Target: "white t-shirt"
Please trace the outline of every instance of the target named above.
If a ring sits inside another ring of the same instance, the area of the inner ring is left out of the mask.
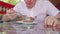
[[[50,16],[56,16],[57,14],[58,12],[59,14],[59,11],[53,4],[48,1],[37,1],[35,5],[32,9],[28,9],[25,3],[26,2],[21,2],[16,5],[13,9],[14,10],[17,12],[23,14],[21,15],[33,16],[31,17],[36,18],[36,20],[43,21],[44,21],[45,18],[47,14]]]
[[[53,4],[48,1],[37,1],[35,5],[32,9],[28,9],[26,6],[25,2],[21,2],[19,3],[13,8],[17,13],[21,13],[23,15],[27,15],[28,17],[31,16],[36,19],[34,20],[37,21],[38,25],[36,27],[37,30],[32,32],[31,34],[38,34],[36,33],[40,34],[44,34],[47,33],[42,30],[39,29],[43,29],[43,24],[41,23],[45,21],[44,20],[47,14],[50,16],[56,16],[57,14],[58,12],[59,14],[59,10],[53,6]],[[21,30],[16,29],[17,31],[16,30],[17,34],[22,34],[20,33],[26,34],[31,32],[32,31],[28,31],[28,30],[24,32],[25,31],[19,31]],[[17,28],[21,27],[20,26],[19,24],[17,27],[14,25],[14,28]],[[55,32],[54,31],[54,33],[55,33]]]

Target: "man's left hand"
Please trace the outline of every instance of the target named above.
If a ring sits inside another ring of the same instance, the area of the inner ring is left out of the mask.
[[[47,16],[45,19],[44,26],[46,28],[53,28],[55,30],[60,29],[60,23],[57,18],[51,16]]]

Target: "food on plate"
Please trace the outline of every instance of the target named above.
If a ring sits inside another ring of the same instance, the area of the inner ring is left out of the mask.
[[[33,22],[35,20],[33,18],[29,17],[25,18],[24,17],[23,22]]]
[[[22,22],[20,21],[25,22],[33,22],[34,20],[34,18],[25,16],[25,15],[21,16],[18,16],[18,21],[19,21]]]
[[[18,21],[21,21],[23,19],[22,16],[18,16]]]

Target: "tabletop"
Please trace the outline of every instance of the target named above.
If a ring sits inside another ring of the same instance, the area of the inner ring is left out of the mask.
[[[3,31],[0,33],[7,34],[59,34],[60,30],[60,29],[54,28],[45,28],[43,27],[43,23],[35,24],[25,24],[14,22],[4,22],[3,25]]]

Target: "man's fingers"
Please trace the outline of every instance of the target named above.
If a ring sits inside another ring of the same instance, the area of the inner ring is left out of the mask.
[[[49,16],[47,17],[46,18],[44,24],[45,27],[52,27],[52,26],[54,22],[53,18]]]
[[[56,24],[55,28],[54,26],[53,29],[55,31],[60,31],[60,24]]]
[[[59,21],[56,19],[54,19],[54,22],[53,27],[54,27],[59,24]]]
[[[17,16],[17,14],[13,13],[15,14],[8,14],[9,19],[15,19]]]
[[[55,28],[59,28],[60,30],[60,23],[56,23],[58,22],[54,23],[53,27]]]
[[[7,10],[7,14],[9,14],[18,13],[12,9],[8,9],[10,10]]]
[[[59,31],[60,31],[60,22],[54,17],[50,17],[50,16],[46,18],[44,23],[44,27],[48,28],[52,28],[52,30]]]

